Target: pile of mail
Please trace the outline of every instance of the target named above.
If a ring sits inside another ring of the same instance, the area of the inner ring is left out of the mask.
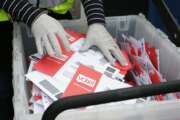
[[[97,92],[116,89],[121,88],[130,87],[132,86],[124,82],[124,78],[127,73],[132,67],[126,52],[122,52],[126,58],[128,62],[128,66],[122,67],[117,61],[115,67],[111,66],[109,62],[108,62],[97,48],[93,48],[85,52],[81,52],[79,51],[84,42],[85,36],[84,34],[78,33],[72,31],[67,29],[66,31],[72,36],[69,40],[71,47],[72,51],[67,51],[64,46],[60,43],[62,50],[63,55],[59,58],[54,57],[47,55],[41,56],[37,54],[30,56],[31,62],[28,72],[26,75],[27,80],[32,83],[32,91],[31,89],[32,96],[29,102],[30,108],[33,112],[33,113],[37,113],[42,112],[54,101],[60,98],[64,97],[71,96],[88,93]],[[130,101],[120,102],[127,104],[132,104],[136,103],[136,100],[128,100]]]
[[[124,50],[127,52],[133,67],[132,68],[129,73],[128,77],[126,77],[126,82],[134,86],[138,86],[152,84],[157,84],[161,82],[166,82],[166,79],[164,79],[160,72],[159,50],[153,47],[143,39],[137,40],[131,36],[128,36],[123,34],[122,37],[122,39],[117,42],[119,42],[118,44],[122,47],[120,48]],[[159,101],[173,99],[177,99],[177,98],[176,94],[171,93],[169,94],[163,95],[159,95],[146,98],[148,100],[154,100]]]
[[[34,113],[41,113],[45,111],[50,104],[60,98],[69,96],[73,96],[81,94],[104,91],[135,86],[158,83],[167,81],[161,76],[159,70],[159,51],[147,43],[145,43],[144,39],[137,40],[130,36],[122,35],[122,40],[118,40],[118,43],[120,46],[124,56],[128,62],[128,66],[121,66],[117,61],[115,66],[111,66],[98,49],[94,47],[85,52],[81,52],[79,51],[84,42],[85,38],[85,34],[76,32],[66,29],[66,31],[72,36],[69,39],[71,46],[72,51],[67,51],[59,39],[60,47],[61,45],[63,55],[59,58],[52,56],[47,55],[41,56],[37,53],[29,57],[31,61],[28,72],[26,75],[27,81],[32,85],[31,92],[32,95],[29,101],[29,106],[30,110]],[[177,95],[173,94],[167,94],[165,95],[161,95],[150,97],[125,101],[116,103],[117,104],[133,104],[146,101],[153,100],[160,100],[175,99]]]

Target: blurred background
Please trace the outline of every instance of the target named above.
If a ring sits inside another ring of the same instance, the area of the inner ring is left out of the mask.
[[[169,34],[166,29],[162,19],[161,18],[158,10],[157,9],[157,8],[153,2],[153,0],[103,0],[105,9],[105,12],[106,16],[114,16],[125,15],[129,15],[142,13],[150,20],[152,24],[158,28],[159,28],[167,34]],[[171,12],[175,19],[177,23],[180,23],[180,0],[164,0],[167,6]]]

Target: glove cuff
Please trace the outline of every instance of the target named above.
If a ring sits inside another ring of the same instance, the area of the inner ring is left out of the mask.
[[[32,27],[35,22],[40,16],[44,14],[48,14],[48,11],[45,11],[45,10],[41,12],[33,17],[31,23],[28,24],[28,27],[29,25],[32,29]]]
[[[30,27],[32,27],[32,24],[36,21],[37,17],[38,19],[40,15],[41,16],[43,14],[47,14],[48,12],[46,10],[40,9],[35,11],[38,11],[30,17],[29,20],[30,21],[25,21],[26,24]]]

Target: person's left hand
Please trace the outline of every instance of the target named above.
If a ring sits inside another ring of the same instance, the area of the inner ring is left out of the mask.
[[[89,49],[89,48],[93,46],[97,46],[102,52],[104,55],[113,66],[115,63],[115,58],[119,61],[122,66],[126,66],[128,64],[120,49],[109,33],[104,26],[104,25],[96,23],[91,25],[90,25],[88,30],[86,40],[84,44],[81,49],[81,51],[85,51]]]

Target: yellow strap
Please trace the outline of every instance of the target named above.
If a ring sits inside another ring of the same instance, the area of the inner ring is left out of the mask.
[[[55,6],[52,8],[49,9],[56,13],[60,14],[64,14],[68,12],[66,11],[70,11],[69,10],[72,6],[74,2],[74,0],[66,0],[65,2]],[[3,10],[0,9],[0,22],[4,21],[8,21],[10,18],[8,14]]]
[[[69,10],[72,6],[74,2],[74,0],[66,0],[65,2],[55,6],[52,8],[49,9],[56,13],[60,14],[64,14],[68,12],[66,11],[70,11]]]
[[[0,10],[0,22],[4,21],[8,21],[10,19],[8,14],[3,10]]]

